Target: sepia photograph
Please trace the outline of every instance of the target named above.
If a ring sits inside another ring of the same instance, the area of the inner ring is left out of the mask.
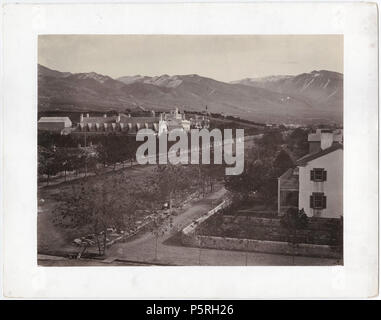
[[[8,4],[0,7],[2,43],[0,71],[2,115],[0,176],[1,180],[1,201],[0,299],[133,299],[129,312],[138,311],[138,318],[216,316],[244,318],[242,310],[252,311],[251,299],[375,299],[379,291],[379,40],[378,7],[376,3],[352,2],[251,2],[240,3],[136,3]]]
[[[38,172],[37,257],[39,266],[323,266],[344,265],[343,252],[343,122],[344,36],[339,34],[315,35],[62,35],[38,35],[38,140]]]

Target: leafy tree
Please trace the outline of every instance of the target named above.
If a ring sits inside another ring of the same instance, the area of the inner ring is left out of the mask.
[[[136,141],[129,138],[129,137],[113,134],[104,136],[99,142],[97,146],[97,150],[99,157],[99,159],[104,166],[109,165],[113,165],[115,169],[117,163],[122,163],[127,160],[134,161],[136,153],[137,145]]]
[[[56,133],[42,130],[38,130],[38,145],[43,147],[50,148],[54,145],[58,147],[76,147],[78,143],[77,144],[76,138],[75,138],[71,135],[61,135],[60,133]]]
[[[60,168],[64,171],[65,182],[66,180],[66,172],[73,168],[72,167],[71,155],[64,149],[63,148],[59,148],[56,153],[56,160],[59,164]]]
[[[286,151],[282,149],[277,155],[273,162],[273,166],[276,172],[275,171],[276,176],[278,176],[285,172],[288,169],[294,166],[294,162]]]
[[[98,159],[103,165],[103,167],[106,167],[108,160],[106,148],[105,148],[103,143],[98,143],[96,147],[96,151],[98,155]]]
[[[198,247],[199,251],[198,258],[198,264],[201,265],[201,258],[203,243],[202,238],[203,240],[203,236],[207,231],[207,226],[204,221],[196,227],[195,231],[195,235],[198,239]]]
[[[159,237],[164,235],[170,231],[173,227],[173,216],[170,212],[166,213],[155,211],[151,225],[150,232],[154,235],[155,245],[155,251],[154,260],[158,260],[158,243]]]
[[[273,131],[265,132],[262,137],[258,142],[258,144],[266,148],[266,149],[271,150],[275,149],[284,142],[284,140],[281,132],[277,130],[271,130]]]
[[[214,187],[216,183],[224,178],[224,171],[225,169],[223,165],[216,164],[210,163],[212,164],[199,164],[198,167],[198,171],[200,186],[201,186],[203,195],[205,195],[206,191],[205,187],[209,187],[210,192],[214,191]]]
[[[165,164],[167,165],[158,165],[156,169],[156,173],[154,176],[152,181],[155,187],[156,191],[156,196],[162,199],[168,200],[170,210],[173,204],[173,200],[176,194],[187,188],[190,182],[191,177],[185,173],[185,168],[181,165]]]
[[[293,130],[286,140],[289,149],[293,151],[294,154],[297,158],[302,156],[308,153],[309,146],[308,141],[308,130],[306,130],[299,128],[295,128],[297,129]]]
[[[270,186],[269,179],[272,179],[273,173],[271,163],[260,160],[253,161],[255,162],[246,161],[244,172],[240,175],[230,176],[225,176],[225,188],[230,191],[236,194],[236,197],[240,198],[242,201],[246,201],[252,195],[261,192],[265,194],[268,190]]]
[[[308,218],[303,209],[299,210],[296,208],[289,208],[284,216],[282,216],[281,221],[281,226],[285,228],[287,230],[288,234],[289,242],[294,246],[296,246],[298,242],[297,234],[297,230],[304,229],[307,227],[308,223]],[[294,263],[294,255],[292,256],[293,260],[293,265]]]
[[[38,173],[42,175],[47,175],[47,185],[49,184],[49,180],[51,176],[55,175],[59,172],[62,171],[62,165],[58,160],[57,162],[56,149],[55,147],[51,148],[47,148],[39,146],[38,149]]]

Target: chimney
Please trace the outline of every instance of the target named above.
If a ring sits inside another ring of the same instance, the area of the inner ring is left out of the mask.
[[[332,146],[333,140],[333,133],[331,132],[325,131],[321,131],[321,149],[324,150]]]
[[[81,113],[80,116],[80,123],[84,122],[83,121],[83,113]]]

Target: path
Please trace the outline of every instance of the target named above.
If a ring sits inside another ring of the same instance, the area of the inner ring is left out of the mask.
[[[208,249],[203,249],[181,246],[181,244],[175,241],[170,241],[173,235],[169,234],[159,238],[157,254],[157,258],[155,261],[155,235],[148,233],[130,242],[115,244],[108,250],[106,260],[111,263],[115,262],[130,261],[139,261],[144,263],[192,266],[193,265],[229,266],[260,265],[329,265],[334,265],[339,263],[335,259],[331,259],[307,257],[295,257],[284,255],[269,254],[252,252],[248,253],[236,251]],[[183,213],[174,218],[174,224],[184,226],[188,225],[195,219],[201,216],[221,202],[226,190],[222,188],[203,199],[190,203]]]

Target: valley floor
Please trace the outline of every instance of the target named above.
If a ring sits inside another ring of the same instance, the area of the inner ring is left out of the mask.
[[[122,266],[133,265],[150,265],[215,266],[288,266],[294,265],[305,266],[337,265],[343,262],[333,259],[282,255],[251,252],[230,251],[228,250],[202,249],[182,246],[176,233],[171,233],[157,239],[157,247],[156,244],[156,237],[150,233],[146,233],[128,242],[114,244],[107,252],[105,257],[101,260],[71,260],[59,258],[51,259],[47,256],[39,259],[39,264],[45,266],[70,266],[83,265],[87,266],[102,265]],[[174,218],[174,222],[179,228],[185,226],[193,221],[218,204],[221,200],[226,192],[224,188],[221,188],[205,198],[191,203],[185,207],[183,212]]]

